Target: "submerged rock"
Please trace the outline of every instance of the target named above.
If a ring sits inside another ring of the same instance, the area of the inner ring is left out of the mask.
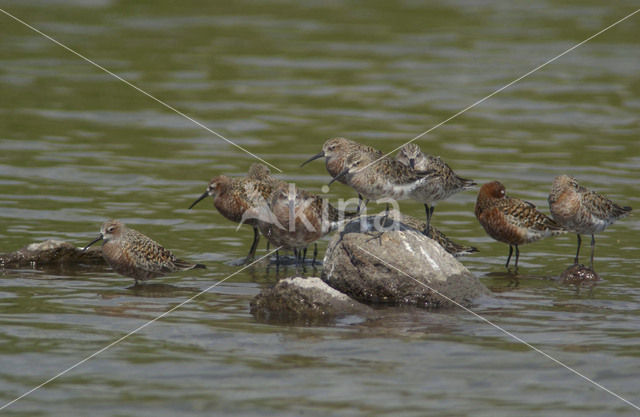
[[[310,323],[329,322],[341,317],[352,315],[369,316],[374,310],[356,301],[329,286],[319,278],[315,277],[304,278],[299,277],[281,279],[275,286],[264,290],[253,299],[250,304],[251,313],[260,321],[296,322]]]
[[[97,265],[106,266],[100,248],[91,248],[85,251],[65,241],[51,240],[47,240],[39,243],[32,243],[17,251],[0,255],[0,266],[7,268],[36,267],[67,267],[79,265]]]
[[[600,279],[598,274],[591,268],[585,266],[581,264],[575,264],[570,266],[561,274],[560,278],[562,283],[567,284],[571,284],[580,285],[584,284],[588,285],[594,283]]]
[[[363,303],[409,304],[424,307],[432,307],[451,306],[455,304],[470,305],[473,299],[491,293],[484,285],[458,261],[433,240],[412,228],[396,227],[392,230],[381,232],[367,230],[375,219],[366,219],[362,224],[360,220],[355,220],[347,224],[342,232],[336,235],[329,244],[325,255],[322,279],[332,287]]]

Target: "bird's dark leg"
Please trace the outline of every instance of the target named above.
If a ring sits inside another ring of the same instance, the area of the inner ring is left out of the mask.
[[[361,210],[361,206],[363,201],[362,195],[360,194],[358,194],[358,206],[356,211],[356,215],[359,215]]]
[[[591,253],[590,266],[593,271],[594,256],[595,248],[595,236],[596,235],[592,234],[591,245]]]
[[[435,207],[431,207],[427,204],[425,204],[426,220],[426,224],[425,228],[424,233],[426,236],[430,237],[430,221]]]
[[[577,234],[577,240],[578,244],[577,249],[576,256],[574,260],[574,264],[578,264],[579,262],[579,255],[581,244],[581,238],[580,234]]]
[[[509,245],[509,252],[506,264],[505,265],[506,268],[508,269],[511,257],[513,252],[513,248],[512,245]]]
[[[304,264],[307,252],[307,247],[305,247],[302,252],[302,264]]]
[[[293,251],[295,262],[296,267],[298,266],[299,258],[299,252],[297,248],[294,248]]]
[[[515,268],[516,273],[518,268],[519,252],[519,246],[517,245],[515,245],[516,252],[515,267]]]
[[[316,261],[318,253],[318,248],[317,243],[314,242],[314,250],[313,257],[312,266],[315,266]]]
[[[249,263],[254,259],[256,251],[259,241],[259,232],[258,228],[254,226],[253,228],[254,234],[254,238],[249,252],[246,258],[245,259],[244,264]]]

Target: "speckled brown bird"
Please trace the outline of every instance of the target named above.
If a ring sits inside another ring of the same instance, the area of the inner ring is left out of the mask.
[[[556,221],[568,230],[576,233],[578,245],[574,263],[578,265],[581,242],[581,234],[591,234],[591,267],[593,267],[595,244],[595,234],[600,233],[617,220],[629,214],[633,209],[627,206],[622,207],[602,195],[583,187],[572,177],[562,174],[554,179],[548,200],[551,214]]]
[[[331,177],[344,184],[347,184],[345,178],[336,178],[345,168],[346,157],[353,152],[357,152],[372,156],[374,160],[383,156],[382,152],[372,147],[342,137],[338,137],[327,140],[322,147],[322,151],[301,164],[301,167],[314,160],[324,157],[326,168]]]
[[[397,161],[417,171],[424,172],[430,172],[431,179],[426,183],[423,191],[427,218],[427,225],[430,225],[430,221],[432,217],[436,202],[444,200],[459,192],[470,189],[477,184],[472,180],[460,177],[439,157],[424,154],[416,143],[409,143],[401,148],[396,157]]]
[[[508,269],[514,246],[516,250],[515,268],[517,269],[519,256],[519,245],[534,242],[545,237],[557,235],[566,232],[561,226],[552,219],[537,210],[533,204],[516,198],[507,197],[504,185],[496,180],[485,184],[480,188],[475,207],[475,215],[487,234],[497,241],[509,244],[509,254],[505,265]]]
[[[339,175],[345,170],[346,164],[346,160],[349,154],[356,152],[370,157],[375,160],[384,156],[382,152],[372,147],[341,137],[328,139],[323,145],[322,151],[301,164],[301,167],[314,160],[324,157],[326,169],[332,178],[341,183],[348,185],[345,177]],[[363,199],[362,195],[358,194],[359,201],[358,209],[359,211]]]
[[[262,205],[270,198],[273,188],[283,181],[271,177],[269,168],[261,164],[252,164],[247,177],[239,178],[231,178],[221,174],[211,179],[205,192],[189,206],[190,210],[198,203],[207,197],[211,195],[215,207],[224,217],[236,223],[244,222],[252,226],[254,233],[254,238],[249,252],[244,262],[248,263],[254,258],[259,241],[259,232],[256,219],[247,219],[245,214],[250,208]]]
[[[201,264],[193,264],[177,258],[168,250],[142,233],[127,227],[118,220],[109,220],[102,225],[100,235],[82,250],[86,250],[95,243],[102,240],[102,255],[109,265],[118,273],[135,279],[136,283],[167,274],[171,272],[188,270],[196,268],[206,268]]]
[[[429,210],[427,204],[429,200],[429,190],[432,179],[433,171],[422,172],[414,170],[392,158],[384,157],[376,160],[372,155],[355,151],[346,156],[345,169],[335,178],[329,184],[335,181],[339,178],[344,177],[347,184],[356,190],[365,200],[365,205],[370,200],[387,200],[397,201],[411,199],[424,203],[427,213],[427,226],[424,233],[429,234]]]
[[[262,234],[275,246],[293,250],[297,260],[304,257],[303,253],[309,244],[313,243],[340,225],[341,213],[325,199],[299,188],[292,184],[285,184],[277,186],[267,204],[254,211],[250,216],[258,218],[258,226]],[[341,216],[352,217],[354,213],[347,213]]]

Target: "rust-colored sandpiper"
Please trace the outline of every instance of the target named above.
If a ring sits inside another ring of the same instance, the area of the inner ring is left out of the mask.
[[[280,181],[270,176],[270,170],[262,164],[252,164],[247,177],[239,178],[231,178],[221,174],[211,179],[205,192],[189,206],[189,210],[206,197],[211,196],[215,207],[225,218],[237,223],[243,222],[252,226],[254,233],[254,238],[249,252],[244,262],[248,263],[254,258],[259,241],[259,232],[256,219],[247,219],[245,214],[250,208],[262,205],[270,198],[273,189]]]
[[[129,228],[118,220],[109,220],[102,225],[100,235],[86,246],[83,250],[87,249],[96,242],[102,240],[102,255],[112,269],[118,273],[135,279],[136,283],[167,274],[171,272],[188,270],[196,268],[206,268],[201,264],[193,264],[177,258],[167,249],[143,234],[133,229]]]
[[[497,241],[509,244],[509,254],[505,265],[508,269],[514,246],[516,251],[515,269],[517,269],[519,256],[519,245],[534,242],[545,237],[557,235],[566,232],[561,226],[552,219],[537,210],[533,204],[516,198],[507,197],[504,185],[496,180],[485,184],[480,189],[475,208],[475,215],[487,234]]]
[[[580,185],[574,178],[566,175],[560,175],[554,179],[548,200],[551,213],[554,219],[565,228],[577,234],[577,240],[578,244],[574,264],[578,264],[581,241],[581,234],[591,234],[591,253],[590,262],[593,269],[595,245],[595,234],[600,233],[617,220],[629,214],[633,208],[626,206],[622,207],[605,197]]]
[[[397,161],[419,172],[431,172],[429,181],[425,184],[424,191],[425,207],[427,218],[427,225],[430,225],[430,221],[432,217],[436,202],[444,200],[459,192],[470,189],[477,184],[472,180],[460,177],[439,157],[424,154],[416,143],[409,143],[401,148],[396,157]]]

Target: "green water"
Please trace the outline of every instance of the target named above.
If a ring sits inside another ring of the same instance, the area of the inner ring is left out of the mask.
[[[0,2],[1,7],[283,170],[278,175],[316,193],[330,180],[321,161],[298,167],[330,137],[345,136],[388,152],[636,9],[635,2],[378,2],[250,2],[91,1],[53,2]],[[243,175],[255,159],[0,13],[0,252],[10,252],[34,241],[53,238],[84,245],[94,238],[105,218],[118,218],[162,243],[181,257],[208,264],[208,270],[178,274],[158,281],[181,288],[173,291],[137,292],[126,289],[131,281],[106,270],[2,270],[0,274],[0,398],[3,405],[235,271],[231,263],[245,255],[253,235],[249,228],[238,230],[214,210],[209,200],[187,210],[214,174]],[[89,415],[95,416],[316,415],[419,416],[631,416],[639,411],[463,311],[429,312],[420,309],[386,308],[378,321],[347,319],[326,328],[260,324],[249,314],[249,302],[258,291],[294,270],[276,271],[260,264],[227,280],[205,294],[3,410],[0,414],[20,416]],[[554,175],[568,173],[626,206],[640,207],[637,186],[640,175],[640,13],[420,139],[424,151],[441,156],[461,175],[482,183],[499,178],[511,195],[531,201],[548,214],[546,199]],[[613,225],[597,239],[596,267],[603,279],[592,291],[577,291],[554,280],[572,261],[576,236],[569,235],[523,246],[517,278],[504,272],[507,247],[488,238],[473,215],[475,192],[465,192],[437,205],[433,223],[457,241],[478,246],[480,252],[461,261],[496,294],[473,310],[632,402],[639,404],[640,285],[638,281],[640,223],[636,214]],[[353,197],[351,189],[336,183],[327,195],[332,199]],[[415,202],[402,202],[403,212],[422,217],[424,209]]]

